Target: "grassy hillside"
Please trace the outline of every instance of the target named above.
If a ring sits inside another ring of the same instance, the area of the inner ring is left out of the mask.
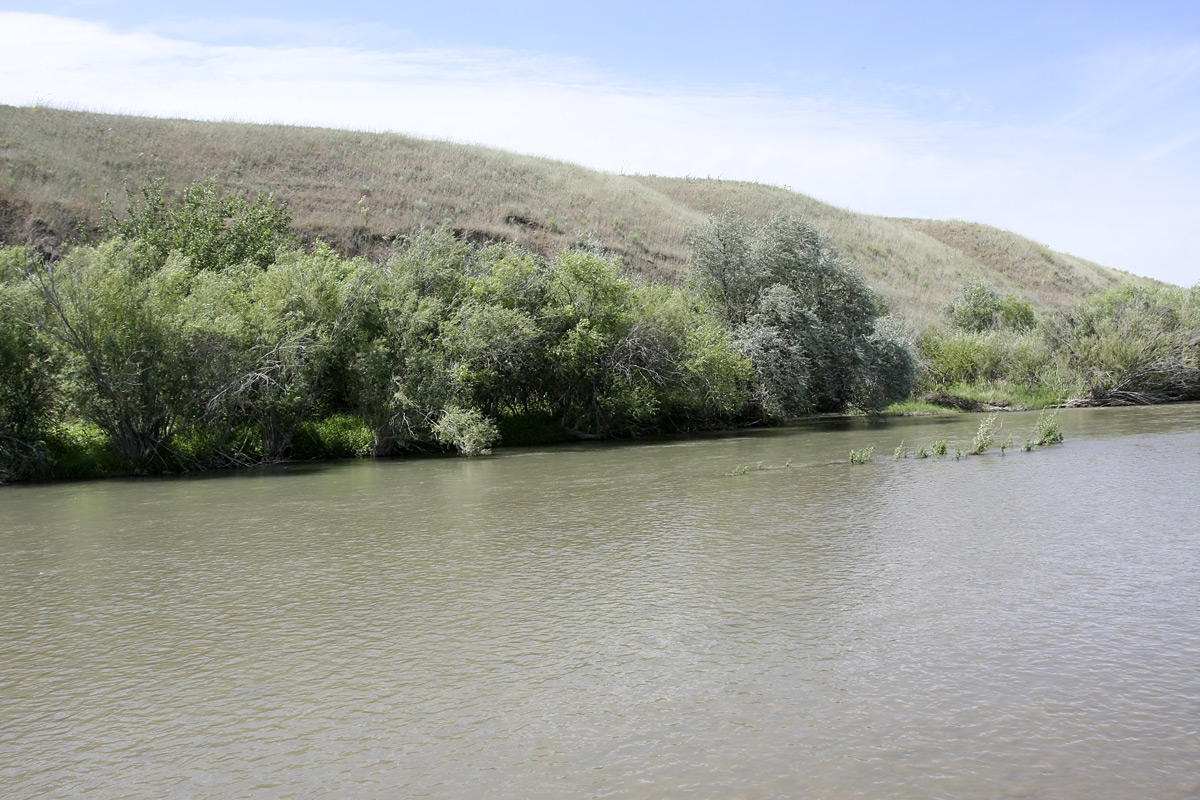
[[[749,217],[762,220],[779,211],[791,211],[826,233],[860,269],[870,284],[919,327],[935,319],[943,302],[967,279],[983,278],[1041,308],[1060,307],[1119,282],[1148,285],[1154,282],[1049,249],[1011,233],[979,224],[884,218],[854,213],[778,187],[743,182],[612,175],[561,162],[478,147],[395,135],[273,125],[165,120],[51,109],[0,106],[0,241],[32,244],[51,251],[67,238],[94,231],[105,196],[121,211],[127,188],[161,177],[172,191],[211,176],[224,188],[248,193],[271,192],[287,201],[298,235],[323,239],[346,254],[378,252],[392,236],[447,222],[474,240],[511,240],[545,253],[588,241],[620,255],[628,268],[654,278],[675,279],[687,269],[687,233],[731,203]]]

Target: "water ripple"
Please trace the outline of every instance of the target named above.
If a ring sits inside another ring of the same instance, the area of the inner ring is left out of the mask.
[[[974,420],[903,421],[886,430],[854,425],[660,445],[567,448],[477,460],[353,464],[326,470],[217,479],[21,487],[0,497],[0,791],[12,797],[605,797],[1197,797],[1200,791],[1200,543],[1192,497],[1200,478],[1200,409],[1190,407],[1068,415],[1066,446],[951,461],[911,459],[852,468],[843,454],[880,438],[969,438]],[[732,465],[790,461],[792,467],[727,477]]]

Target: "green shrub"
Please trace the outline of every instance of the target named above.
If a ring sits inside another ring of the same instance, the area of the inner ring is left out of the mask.
[[[186,302],[194,279],[178,256],[158,268],[146,243],[115,238],[96,247],[75,248],[62,262],[41,267],[32,277],[48,309],[41,329],[55,343],[64,363],[67,394],[79,416],[105,430],[116,449],[128,457],[152,460],[163,457],[174,435],[204,422],[215,406],[212,402],[237,381],[233,366],[244,351],[221,332],[206,328]]]
[[[863,464],[871,462],[873,458],[874,447],[873,445],[857,450],[851,450],[849,459],[851,464]]]
[[[783,419],[812,411],[835,412],[854,407],[875,411],[911,392],[914,354],[894,325],[880,324],[881,306],[858,272],[836,253],[825,236],[796,218],[780,214],[761,226],[751,223],[731,208],[691,235],[692,255],[689,284],[709,301],[730,328],[739,349],[753,368],[757,417],[768,419]]]
[[[317,420],[306,420],[298,425],[292,440],[292,457],[297,460],[316,460],[365,457],[371,455],[373,443],[372,433],[361,418],[346,414],[336,414]]]
[[[1043,411],[1039,415],[1036,422],[1033,443],[1038,446],[1044,446],[1050,444],[1062,442],[1064,437],[1061,431],[1060,417],[1058,412]]]
[[[956,386],[979,387],[988,386],[1000,388],[1002,393],[1028,399],[1038,405],[1059,401],[1065,392],[1053,355],[1043,337],[1036,331],[1018,332],[993,330],[976,333],[931,329],[922,336],[920,343],[922,370],[919,382],[925,389],[947,391]]]
[[[291,221],[285,205],[270,195],[261,194],[253,199],[223,195],[212,179],[185,187],[178,203],[169,203],[163,196],[164,182],[160,181],[143,185],[135,192],[129,190],[127,216],[120,220],[106,207],[105,234],[145,242],[152,251],[157,266],[163,265],[172,253],[180,253],[194,271],[219,271],[249,263],[262,270],[275,261],[279,251],[295,246],[288,233]]]
[[[962,331],[939,331],[934,328],[921,337],[920,349],[924,370],[922,382],[930,388],[944,387],[958,383],[968,384],[995,381],[1003,378],[1006,353],[1006,340],[994,333],[974,333]]]
[[[54,397],[57,390],[56,361],[49,343],[34,327],[42,313],[40,297],[25,275],[34,265],[24,248],[0,248],[0,481],[46,477],[53,459],[45,441],[47,431],[52,422]]]
[[[189,402],[190,349],[181,335],[177,313],[182,296],[173,280],[154,280],[156,272],[152,254],[144,243],[113,240],[95,248],[77,248],[60,264],[46,266],[34,276],[49,310],[43,327],[65,356],[66,375],[76,411],[87,421],[103,429],[117,449],[128,457],[142,458],[156,455],[177,431],[180,421],[199,411],[195,402]]]
[[[990,330],[995,327],[1001,306],[1001,298],[994,286],[984,280],[976,280],[964,284],[958,293],[945,306],[943,313],[954,329],[974,333]]]
[[[1000,314],[999,323],[1001,328],[1014,331],[1028,331],[1036,326],[1036,316],[1032,304],[1012,295],[1006,295],[1000,299]]]
[[[1092,297],[1077,306],[1062,311],[1049,318],[1043,328],[1048,349],[1055,354],[1059,372],[1094,404],[1137,404],[1170,402],[1200,399],[1200,285],[1187,290],[1174,287],[1137,288],[1122,285]]]
[[[196,426],[174,437],[164,460],[172,470],[183,472],[196,470],[226,468],[255,465],[262,462],[262,432],[255,426],[242,422],[236,422],[228,426],[222,425]]]
[[[265,270],[245,274],[247,302],[244,313],[245,349],[253,357],[238,383],[237,412],[243,420],[257,424],[263,433],[263,460],[274,461],[289,459],[295,431],[302,422],[318,413],[334,376],[352,356],[359,310],[371,302],[362,285],[355,280],[357,262],[342,260],[332,249],[320,243],[309,253],[294,250],[283,254]]]
[[[92,479],[135,472],[141,463],[121,454],[104,431],[97,426],[84,423],[58,425],[48,433],[47,443],[53,458],[53,478],[61,480],[73,480]]]
[[[1021,331],[1033,328],[1036,321],[1033,307],[1029,302],[1012,295],[1002,295],[988,281],[976,280],[964,284],[960,290],[947,304],[943,310],[944,315],[954,329],[972,333],[979,333],[991,330],[1002,330]]]
[[[1043,336],[1033,331],[1007,336],[1007,351],[1005,357],[1003,371],[1005,379],[1027,389],[1044,389],[1056,394],[1061,394],[1063,390],[1056,369],[1053,356]]]
[[[495,421],[485,418],[478,410],[452,407],[445,410],[434,427],[434,432],[439,442],[455,448],[461,455],[468,456],[485,455],[491,453],[491,447],[500,439]]]
[[[974,437],[971,449],[968,452],[973,455],[978,455],[984,453],[991,447],[994,442],[995,435],[998,425],[998,415],[994,413],[984,418],[981,422]]]

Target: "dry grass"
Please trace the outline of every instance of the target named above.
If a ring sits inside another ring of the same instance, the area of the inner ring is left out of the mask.
[[[1010,232],[974,223],[887,218],[855,213],[782,188],[744,182],[659,178],[638,178],[679,203],[707,215],[720,212],[726,204],[733,203],[746,215],[763,221],[777,211],[793,212],[830,236],[840,251],[858,266],[870,285],[920,329],[937,319],[944,302],[968,280],[982,278],[991,281],[1000,291],[1017,295],[1039,308],[1061,308],[1121,281],[1150,286],[1157,282],[1049,249]]]
[[[904,219],[896,221],[963,254],[984,267],[992,282],[1004,292],[1015,294],[1042,306],[1061,307],[1075,302],[1079,296],[1093,294],[1122,282],[1131,282],[1150,286],[1156,282],[1070,255],[1056,252],[1013,233],[979,224],[963,222]]]
[[[9,243],[35,241],[50,247],[79,228],[95,230],[100,203],[109,195],[120,211],[127,188],[161,177],[171,192],[210,176],[228,191],[271,192],[288,202],[296,230],[303,238],[323,238],[347,254],[376,252],[393,236],[446,222],[476,240],[511,240],[548,254],[579,243],[597,243],[621,257],[629,268],[653,278],[676,279],[687,269],[687,232],[730,204],[761,220],[780,210],[797,214],[825,232],[862,271],[870,284],[919,328],[936,318],[941,305],[967,279],[983,277],[1041,307],[1059,307],[1118,281],[1153,282],[1048,250],[1015,234],[968,223],[890,219],[857,214],[778,187],[741,182],[612,175],[565,163],[473,146],[394,135],[275,125],[164,120],[53,109],[0,106],[0,238]]]

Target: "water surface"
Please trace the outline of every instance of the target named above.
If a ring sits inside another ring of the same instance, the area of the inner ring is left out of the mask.
[[[9,487],[0,491],[0,794],[10,797],[727,797],[1184,798],[1200,796],[1200,537],[1194,492],[1200,483],[1200,406],[1065,411],[1063,446],[966,458],[892,460],[891,448],[946,438],[966,450],[980,417],[814,423],[805,427],[691,441],[508,451],[487,459],[356,463],[196,478]],[[1001,432],[1023,442],[1036,416],[1010,413]],[[847,453],[872,443],[875,462],[852,467]]]

